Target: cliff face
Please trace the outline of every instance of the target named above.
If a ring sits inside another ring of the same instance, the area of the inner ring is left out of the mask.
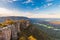
[[[18,33],[20,33],[21,29],[19,28],[23,27],[24,28],[29,26],[29,21],[25,20],[22,20],[18,21],[14,21],[14,23],[12,24],[7,24],[7,26],[2,28],[0,28],[1,33],[0,31],[1,35],[0,33],[0,40],[16,40],[19,38],[18,35],[19,37]],[[9,23],[11,21],[6,22]],[[25,21],[26,21],[26,22],[25,23]]]
[[[38,27],[32,24],[31,25],[29,20],[20,19],[22,20],[13,21],[15,20],[11,21],[12,20],[6,20],[5,23],[6,26],[4,27],[0,27],[0,40],[32,40],[30,39],[39,40],[50,40],[50,37],[49,39],[48,35],[41,31],[37,28],[35,27]]]
[[[33,40],[31,39],[36,40],[54,40],[54,38],[52,38],[47,34],[45,33],[41,30],[37,28],[37,25],[31,24],[29,20],[22,19],[20,20],[14,20],[8,19],[3,23],[2,24],[5,24],[3,25],[2,26],[4,27],[1,27],[1,25],[0,23],[0,40]]]
[[[3,27],[5,28],[1,28],[0,33],[1,33],[0,36],[0,40],[10,40],[11,36],[11,29],[7,27]]]

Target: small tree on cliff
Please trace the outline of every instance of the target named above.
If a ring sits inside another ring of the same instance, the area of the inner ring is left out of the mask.
[[[7,24],[13,24],[15,22],[11,19],[7,19],[5,20],[5,24],[9,25]]]
[[[6,27],[7,26],[3,21],[1,24],[0,22],[0,27]]]

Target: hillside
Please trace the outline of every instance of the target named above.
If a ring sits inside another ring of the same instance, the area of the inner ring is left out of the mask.
[[[26,17],[15,17],[15,16],[10,16],[10,17],[1,17],[1,20],[5,20],[0,22],[0,40],[58,40],[58,38],[60,38],[60,36],[59,35],[60,33],[59,33],[60,31],[59,31],[58,30],[56,31],[56,30],[54,30],[54,28],[55,26],[50,25],[53,24],[45,21],[41,21],[41,20],[39,22],[36,23],[36,22],[35,23],[30,20],[29,18]],[[47,25],[47,24],[49,24]],[[2,18],[3,18],[3,19]],[[36,21],[37,21],[37,20]],[[56,33],[55,33],[56,32]],[[60,39],[59,40],[60,40]]]
[[[48,22],[52,24],[60,25],[60,21],[51,21],[53,22]]]
[[[30,19],[26,17],[14,16],[7,16],[5,17],[0,17],[0,22],[2,22],[6,20],[7,19],[18,20],[24,19],[26,20]]]
[[[3,18],[4,21],[0,23],[0,40],[50,40],[51,38],[44,32],[43,31],[37,28],[37,26],[34,25],[33,23],[31,23],[31,21],[29,21],[29,18],[26,18],[26,17],[1,17],[1,20],[2,20],[2,18]],[[17,19],[15,20],[15,19]],[[16,20],[18,20],[16,21]]]

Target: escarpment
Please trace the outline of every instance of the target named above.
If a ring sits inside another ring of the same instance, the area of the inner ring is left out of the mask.
[[[0,23],[0,40],[51,40],[51,38],[45,33],[37,28],[37,25],[32,24],[29,19],[24,20],[26,19],[14,20],[7,18],[9,19],[7,19],[3,22]]]
[[[18,20],[6,19],[5,21],[0,23],[0,40],[18,40],[19,36],[18,38],[19,35],[18,34],[20,33],[20,29],[21,27],[20,26],[24,27],[25,25],[26,27],[29,26],[30,23],[29,20],[25,20],[25,19]]]

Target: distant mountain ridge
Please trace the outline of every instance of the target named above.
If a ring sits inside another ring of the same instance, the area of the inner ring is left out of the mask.
[[[6,20],[7,19],[18,20],[25,19],[23,20],[28,20],[30,19],[26,17],[14,16],[7,16],[5,17],[0,17],[0,22],[2,22]]]

